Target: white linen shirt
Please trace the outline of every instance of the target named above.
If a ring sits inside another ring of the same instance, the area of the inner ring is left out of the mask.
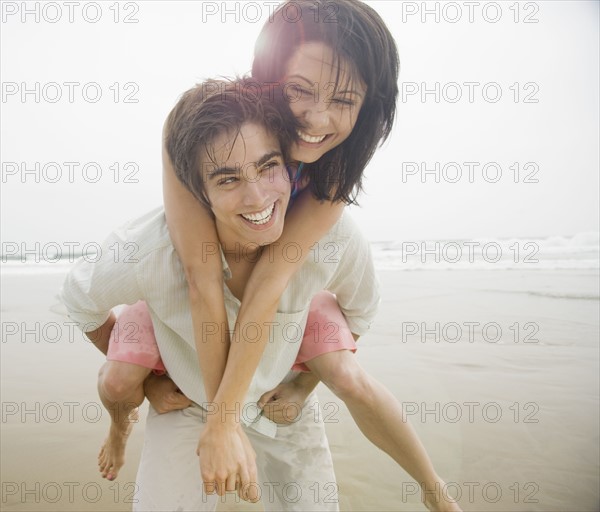
[[[169,375],[185,395],[200,405],[207,401],[195,347],[187,284],[182,265],[172,244],[162,206],[114,231],[101,246],[101,251],[96,258],[80,259],[67,276],[59,295],[67,310],[69,318],[85,332],[95,329],[107,320],[113,307],[144,300],[148,306],[161,356]],[[330,231],[313,247],[304,264],[292,278],[282,296],[273,322],[263,327],[269,329],[269,340],[250,385],[241,412],[242,421],[268,436],[276,436],[277,425],[261,415],[256,403],[262,394],[274,388],[285,378],[294,362],[300,346],[312,296],[322,290],[328,290],[335,294],[352,332],[361,336],[369,329],[379,302],[379,289],[374,270],[369,244],[348,214],[344,213]],[[240,304],[225,284],[224,289],[225,303],[230,331],[234,327]],[[285,249],[286,256],[292,259],[299,258],[299,246],[290,243]],[[225,281],[232,275],[222,253]],[[256,330],[248,329],[247,337],[251,340],[256,334]]]

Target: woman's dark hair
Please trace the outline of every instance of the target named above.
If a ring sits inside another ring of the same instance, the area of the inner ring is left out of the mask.
[[[391,132],[395,115],[398,90],[399,59],[395,41],[381,18],[372,8],[358,0],[289,0],[279,6],[263,27],[256,44],[252,73],[253,77],[262,83],[274,82],[281,85],[285,79],[287,65],[294,52],[301,44],[309,42],[321,42],[332,48],[336,61],[332,64],[340,69],[339,61],[346,61],[354,77],[358,76],[366,86],[366,96],[352,132],[344,142],[321,157],[317,162],[306,164],[305,168],[310,178],[310,187],[316,198],[356,204],[356,197],[362,188],[362,174],[379,144],[384,142]],[[289,123],[296,128],[301,126],[292,114],[288,104],[283,99],[284,95],[280,95],[278,103]]]
[[[273,96],[273,89],[267,91],[255,80],[248,77],[230,80],[208,80],[185,92],[171,111],[166,122],[164,136],[164,143],[178,178],[189,191],[203,204],[210,207],[210,203],[206,194],[200,156],[204,148],[211,157],[211,145],[217,137],[224,133],[238,134],[244,123],[256,123],[278,138],[283,156],[287,158],[287,150],[292,139],[290,129],[269,95]]]

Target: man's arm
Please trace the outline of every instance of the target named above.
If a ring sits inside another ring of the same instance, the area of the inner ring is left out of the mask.
[[[67,310],[69,318],[81,329],[95,346],[103,353],[107,353],[110,335],[115,322],[115,316],[111,308],[121,304],[133,304],[142,298],[137,279],[135,268],[138,259],[131,258],[131,243],[125,237],[123,232],[114,232],[100,247],[99,257],[97,261],[91,261],[82,257],[66,276],[60,292],[60,298]]]
[[[341,310],[355,339],[367,333],[379,307],[380,299],[379,283],[375,271],[370,244],[353,220],[347,213],[343,221],[343,231],[350,238],[343,252],[339,256],[339,261],[335,271],[326,288],[330,292],[334,293]]]
[[[107,354],[108,350],[110,336],[115,323],[116,323],[116,315],[111,311],[108,319],[98,328],[91,331],[85,332],[85,334],[92,343],[105,355]]]
[[[289,424],[294,422],[300,413],[300,411],[310,394],[316,387],[321,380],[311,372],[302,372],[290,381],[279,385],[275,388],[263,394],[258,401],[258,406],[263,410],[263,414],[272,421],[279,424]],[[359,335],[352,333],[355,341],[358,341]]]

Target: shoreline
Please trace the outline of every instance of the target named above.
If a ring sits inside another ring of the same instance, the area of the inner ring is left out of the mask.
[[[360,340],[357,355],[365,369],[386,385],[403,405],[404,411],[422,440],[451,496],[460,493],[463,510],[502,511],[596,510],[598,503],[598,299],[598,271],[462,271],[444,272],[423,270],[419,272],[379,271],[382,295],[381,309],[371,331]],[[99,405],[94,382],[103,357],[77,332],[66,326],[54,297],[62,280],[61,274],[2,275],[2,460],[3,510],[25,511],[92,510],[130,511],[137,463],[143,440],[143,420],[134,427],[127,451],[127,462],[117,482],[105,482],[97,475],[96,456],[108,425],[108,415]],[[388,456],[371,445],[355,426],[345,406],[321,385],[318,389],[338,480],[341,510],[423,510],[413,482]],[[261,506],[236,503],[232,495],[217,510],[262,510]]]

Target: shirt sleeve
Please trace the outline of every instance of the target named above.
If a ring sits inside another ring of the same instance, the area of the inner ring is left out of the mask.
[[[349,237],[345,247],[339,257],[339,263],[328,285],[327,289],[336,295],[338,303],[347,321],[351,331],[355,334],[362,335],[368,331],[378,309],[380,298],[379,284],[376,275],[369,243],[347,213],[344,213],[344,228]]]
[[[143,298],[138,283],[136,265],[140,265],[135,242],[127,242],[126,231],[123,229],[112,234],[105,240],[96,256],[89,256],[80,258],[66,277],[60,292],[59,297],[66,308],[70,320],[76,323],[82,331],[88,332],[97,328],[107,320],[113,307],[123,304],[132,304]]]

